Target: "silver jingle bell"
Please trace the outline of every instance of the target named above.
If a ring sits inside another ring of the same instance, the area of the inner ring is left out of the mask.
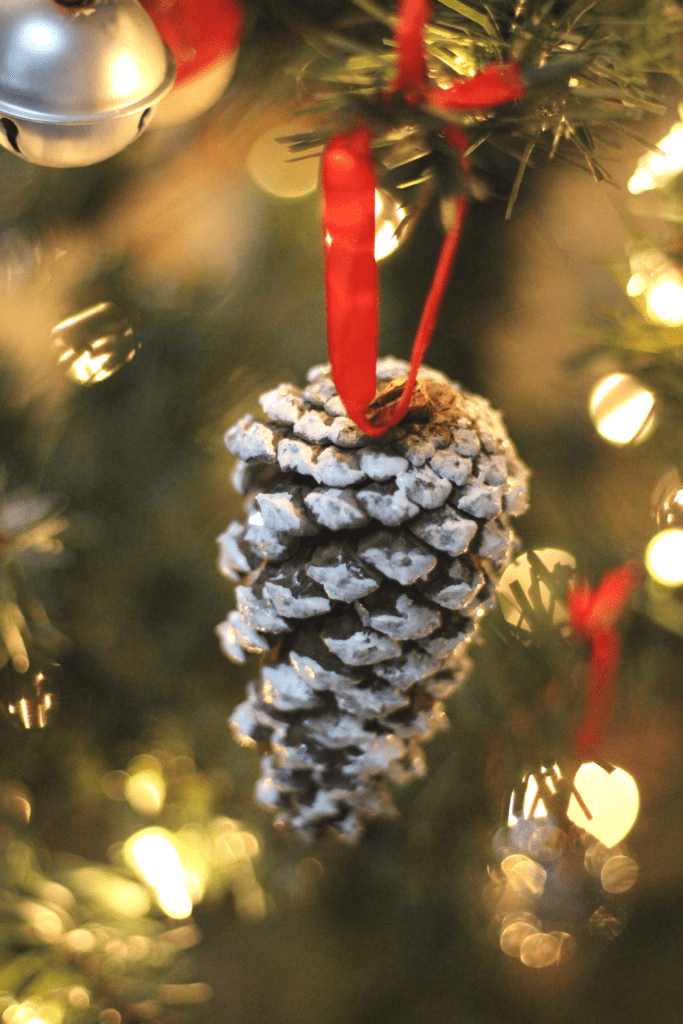
[[[176,71],[173,57],[138,0],[63,0],[2,0],[0,7],[0,144],[30,162],[51,167],[76,167],[99,162],[121,151],[142,132],[160,101],[172,88]]]

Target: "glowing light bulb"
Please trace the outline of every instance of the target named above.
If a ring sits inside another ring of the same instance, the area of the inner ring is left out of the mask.
[[[683,286],[676,281],[665,279],[657,282],[650,288],[647,294],[647,307],[650,315],[662,322],[672,326],[678,326],[683,324]]]
[[[658,142],[657,147],[661,152],[657,153],[653,152],[641,157],[635,170],[628,183],[628,189],[633,194],[638,194],[664,185],[683,170],[683,124],[676,123],[665,138]]]
[[[399,247],[401,240],[399,229],[408,216],[408,210],[404,207],[389,193],[383,190],[376,189],[375,194],[375,258],[378,262],[388,257]]]
[[[160,830],[139,833],[130,840],[130,854],[136,868],[148,884],[155,890],[158,903],[167,915],[175,919],[184,919],[192,913],[192,902],[185,885],[183,868],[177,850],[169,837]]]
[[[639,794],[635,780],[624,770],[617,768],[607,771],[591,761],[580,766],[574,778],[574,787],[580,797],[580,803],[574,795],[570,798],[566,816],[578,826],[587,831],[608,848],[616,846],[630,831],[637,817],[639,806]]]
[[[683,584],[683,530],[677,529],[668,529],[657,534],[650,540],[645,553],[645,564],[648,572],[657,582],[670,587],[677,587]]]
[[[613,374],[600,381],[592,391],[589,402],[590,415],[597,430],[606,440],[618,445],[633,443],[639,443],[647,437],[654,424],[653,408],[655,400],[654,395],[641,385],[634,376],[623,374]]]
[[[655,179],[651,171],[646,168],[639,168],[634,173],[629,180],[628,185],[628,190],[633,194],[640,194],[653,188],[655,184]]]

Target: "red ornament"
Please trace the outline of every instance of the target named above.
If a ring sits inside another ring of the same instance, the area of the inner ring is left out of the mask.
[[[168,97],[161,103],[154,119],[154,125],[166,125],[187,120],[207,110],[217,102],[232,76],[241,38],[243,18],[243,10],[236,0],[141,0],[143,6],[151,18],[160,35],[173,54],[177,69],[175,85]]]

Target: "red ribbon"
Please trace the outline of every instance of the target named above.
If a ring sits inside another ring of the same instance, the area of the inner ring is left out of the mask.
[[[238,0],[141,0],[143,6],[152,20],[158,32],[171,51],[176,62],[175,86],[205,71],[219,60],[229,57],[237,50],[241,38],[243,19],[243,10]]]
[[[335,385],[350,418],[367,434],[377,437],[399,421],[408,412],[420,364],[429,345],[460,238],[467,203],[464,194],[457,197],[454,221],[445,238],[411,352],[410,370],[401,398],[394,407],[369,421],[368,408],[375,396],[379,322],[378,278],[374,255],[376,182],[371,147],[372,133],[362,125],[332,137],[322,157],[323,211],[328,349]],[[397,73],[390,93],[401,91],[411,104],[423,103],[442,110],[465,110],[495,106],[523,98],[527,92],[516,64],[491,65],[470,79],[458,81],[446,89],[429,87],[423,33],[430,11],[429,0],[400,0],[395,40],[397,51]],[[470,169],[464,154],[469,143],[463,129],[451,126],[444,131],[446,140],[457,150],[463,171]]]
[[[421,102],[428,83],[426,56],[424,42],[424,29],[431,11],[430,0],[400,0],[398,11],[398,22],[395,30],[394,39],[397,51],[397,74],[392,85],[391,92],[403,91],[406,98],[411,104]]]
[[[616,624],[634,590],[641,582],[642,572],[635,564],[628,564],[606,573],[595,591],[585,584],[578,585],[569,592],[567,599],[571,625],[578,636],[590,644],[590,659],[584,715],[575,737],[575,748],[578,756],[586,759],[593,757],[605,733],[609,721],[613,698],[613,682],[619,665],[621,646]]]

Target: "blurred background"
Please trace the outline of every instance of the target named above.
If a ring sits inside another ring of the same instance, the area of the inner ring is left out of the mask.
[[[640,869],[625,930],[612,944],[595,948],[577,940],[577,956],[548,971],[532,971],[491,942],[483,895],[504,793],[522,769],[504,736],[513,728],[504,667],[485,657],[470,683],[447,704],[453,727],[429,745],[427,777],[397,795],[401,818],[371,824],[355,849],[327,840],[310,849],[272,832],[269,818],[250,798],[259,758],[232,743],[226,721],[257,666],[234,667],[221,655],[214,629],[234,604],[230,585],[217,572],[215,538],[240,511],[222,438],[227,427],[281,380],[301,384],[308,366],[326,359],[320,209],[315,159],[300,163],[301,182],[283,184],[286,152],[266,143],[294,121],[294,86],[282,73],[283,56],[298,45],[269,8],[249,8],[235,76],[218,106],[179,125],[149,131],[120,155],[86,168],[62,169],[33,166],[0,149],[0,432],[8,520],[27,518],[38,494],[65,520],[62,549],[30,569],[33,586],[59,633],[58,710],[43,729],[17,728],[6,666],[0,761],[4,792],[27,794],[32,839],[49,869],[122,859],[131,836],[190,834],[192,855],[210,847],[190,898],[203,940],[185,955],[183,982],[211,987],[185,989],[172,1013],[212,1024],[471,1024],[520,1021],[679,1024],[683,1011],[683,703],[680,636],[644,614],[628,622],[618,706],[602,755],[636,777],[642,808],[628,842]],[[680,458],[673,432],[656,428],[642,444],[610,445],[597,432],[587,409],[592,386],[619,366],[613,354],[583,365],[573,358],[598,342],[607,319],[629,313],[627,250],[636,237],[662,238],[662,225],[626,188],[644,148],[629,141],[606,161],[615,183],[597,182],[577,166],[540,161],[526,175],[511,221],[504,216],[517,165],[502,155],[488,168],[492,199],[473,204],[427,361],[502,409],[510,433],[532,472],[530,512],[517,524],[525,547],[566,549],[593,584],[607,568],[642,556],[655,528],[651,495],[659,480]],[[434,202],[404,244],[381,267],[381,353],[407,358],[443,233]],[[60,359],[66,341],[78,352],[96,334],[108,337],[106,379],[90,382],[91,365]],[[669,91],[667,113],[638,126],[652,142],[664,137],[677,117],[678,93]],[[186,917],[132,859],[155,893],[157,916]]]

